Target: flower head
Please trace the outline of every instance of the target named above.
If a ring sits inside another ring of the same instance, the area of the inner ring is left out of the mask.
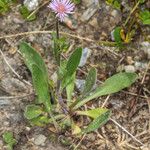
[[[56,17],[58,17],[62,23],[63,20],[64,22],[64,18],[67,16],[69,15],[67,14],[72,14],[73,12],[74,7],[75,7],[74,3],[73,3],[69,0],[52,0],[52,2],[47,6],[50,8],[56,13]]]

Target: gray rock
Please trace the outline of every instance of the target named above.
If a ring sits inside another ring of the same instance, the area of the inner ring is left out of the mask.
[[[85,11],[81,17],[81,21],[85,22],[89,20],[96,12],[98,9],[98,7],[94,4],[92,5],[90,5],[86,11]]]
[[[91,53],[91,50],[88,48],[84,48],[82,52],[81,61],[80,59],[79,67],[82,67],[86,64],[87,60]]]
[[[90,133],[88,136],[88,138],[90,141],[94,141],[96,139],[96,135],[95,137],[94,133]]]
[[[57,72],[54,72],[51,77],[52,81],[56,84],[58,79]]]
[[[9,77],[7,77],[2,80],[1,81],[2,88],[3,86],[5,90],[6,88],[8,92],[12,94],[16,92],[27,92],[27,89],[25,84],[19,80],[15,78]]]
[[[34,139],[34,143],[35,145],[39,145],[44,146],[45,144],[46,138],[47,140],[46,136],[42,135],[44,134],[38,134],[40,135],[36,135]]]
[[[4,99],[0,99],[0,108],[2,108],[6,106],[10,106],[12,104],[10,100],[5,99],[4,101]]]
[[[150,42],[146,41],[145,41],[141,43],[142,49],[148,56],[149,60],[150,58]]]
[[[22,113],[17,113],[13,114],[10,114],[10,117],[9,117],[11,124],[16,124],[20,122],[21,122],[21,121],[23,118],[21,114]]]
[[[111,40],[114,41],[115,41],[114,34],[114,30],[115,32],[114,28],[111,32]]]
[[[76,79],[75,84],[77,88],[79,91],[83,91],[83,90],[85,84],[85,80],[80,79]]]
[[[135,62],[135,69],[138,70],[145,70],[148,66],[148,64],[147,63],[139,62]]]
[[[84,6],[86,6],[87,7],[93,4],[98,5],[99,1],[98,3],[98,0],[82,0],[83,7]]]
[[[136,71],[134,66],[132,65],[129,65],[125,66],[125,72],[132,73],[134,73]]]
[[[28,10],[32,11],[36,9],[37,8],[39,4],[39,0],[24,0],[24,4],[28,9]]]

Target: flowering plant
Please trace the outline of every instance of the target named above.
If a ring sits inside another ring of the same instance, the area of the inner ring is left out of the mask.
[[[61,22],[63,22],[65,17],[69,15],[67,14],[72,14],[75,6],[74,3],[73,3],[69,0],[52,0],[52,2],[47,6],[50,8],[56,13],[56,17],[58,17],[59,18]]]

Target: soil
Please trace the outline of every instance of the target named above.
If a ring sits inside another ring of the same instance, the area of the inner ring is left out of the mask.
[[[6,146],[2,139],[2,134],[6,131],[12,131],[17,142],[13,150],[60,150],[71,149],[71,146],[80,144],[79,145],[78,149],[83,150],[89,149],[94,150],[146,150],[150,149],[150,77],[149,54],[143,49],[149,49],[150,47],[145,47],[141,46],[144,40],[144,37],[149,35],[150,32],[149,27],[141,25],[142,34],[139,29],[134,37],[132,42],[118,52],[115,47],[98,44],[99,40],[107,41],[111,41],[111,31],[117,26],[123,23],[129,12],[122,13],[111,6],[106,5],[105,1],[100,1],[100,6],[96,9],[89,5],[90,1],[83,0],[81,4],[77,5],[75,12],[65,23],[60,23],[60,31],[74,35],[79,35],[79,38],[75,38],[67,36],[66,37],[70,45],[70,51],[63,55],[67,57],[75,47],[81,47],[91,49],[91,54],[86,64],[80,68],[78,75],[78,79],[85,79],[85,72],[87,72],[91,66],[95,67],[98,71],[98,80],[103,81],[117,72],[125,70],[135,72],[138,74],[138,79],[135,84],[125,90],[107,97],[102,97],[95,101],[87,107],[93,108],[99,106],[100,108],[108,97],[105,107],[106,107],[112,110],[112,114],[111,118],[115,120],[126,129],[140,141],[144,144],[142,145],[136,141],[115,124],[111,121],[95,132],[88,134],[81,140],[81,138],[73,137],[70,132],[55,134],[46,127],[32,127],[23,115],[26,105],[34,102],[35,96],[32,84],[32,80],[30,72],[26,67],[19,52],[19,44],[21,41],[25,41],[31,44],[43,57],[47,65],[50,78],[55,70],[56,64],[53,58],[51,49],[52,45],[51,35],[47,33],[43,34],[28,34],[26,35],[0,39],[0,50],[4,53],[0,55],[0,150],[5,150]],[[55,30],[55,21],[54,14],[48,9],[46,5],[40,8],[37,12],[37,20],[29,22],[22,18],[19,12],[19,4],[12,6],[10,11],[4,15],[0,17],[0,37],[7,35],[33,31],[48,30]],[[91,8],[90,12],[95,11],[94,14],[88,19],[83,14],[88,10],[86,9]],[[64,140],[71,141],[72,144],[64,144]],[[82,36],[86,38],[86,40],[82,40]],[[87,39],[93,39],[92,42]],[[37,140],[43,140],[43,142]]]

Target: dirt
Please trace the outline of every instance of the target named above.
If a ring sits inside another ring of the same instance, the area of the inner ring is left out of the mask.
[[[131,43],[127,45],[122,51],[116,51],[116,48],[97,44],[99,40],[111,41],[111,32],[115,26],[120,25],[124,20],[125,14],[121,14],[117,9],[116,11],[113,7],[106,5],[102,0],[101,5],[91,17],[89,20],[83,19],[82,16],[89,7],[87,6],[87,1],[83,1],[76,9],[72,19],[74,23],[71,30],[66,24],[60,24],[60,31],[76,35],[79,35],[88,39],[91,39],[95,42],[88,42],[88,40],[81,40],[81,38],[75,38],[67,37],[69,43],[74,46],[69,53],[77,46],[87,47],[92,50],[92,52],[85,66],[81,68],[82,71],[78,73],[78,78],[84,79],[85,75],[84,74],[93,65],[98,71],[98,80],[103,81],[112,75],[119,71],[123,71],[125,67],[130,65],[135,68],[135,71],[139,77],[135,84],[129,88],[116,94],[110,96],[105,106],[106,107],[112,110],[112,118],[115,120],[145,145],[142,145],[136,141],[115,124],[111,121],[95,132],[88,134],[80,142],[81,138],[72,137],[71,133],[68,131],[62,134],[55,134],[46,128],[34,127],[30,126],[29,122],[25,118],[23,114],[26,105],[33,102],[35,98],[34,89],[33,91],[31,75],[29,71],[26,67],[19,53],[18,48],[20,42],[25,41],[31,44],[43,57],[48,67],[49,75],[50,77],[55,70],[56,65],[52,55],[51,46],[52,42],[50,34],[31,34],[9,38],[0,39],[0,49],[4,53],[0,55],[0,136],[0,149],[5,150],[6,148],[5,144],[2,139],[2,134],[6,131],[12,131],[17,141],[17,145],[14,148],[14,150],[56,150],[71,149],[71,143],[68,147],[62,144],[62,139],[66,139],[76,146],[79,142],[79,149],[84,150],[88,149],[93,150],[132,150],[141,149],[146,150],[150,149],[150,114],[150,71],[148,65],[149,61],[148,54],[144,52],[141,43],[143,42],[144,38],[142,34],[137,34]],[[37,20],[30,22],[28,22],[23,19],[19,12],[19,4],[11,7],[10,11],[0,18],[0,37],[2,36],[30,31],[41,30],[55,30],[55,19],[53,13],[45,5],[37,11]],[[91,108],[98,106],[101,107],[106,99],[106,97],[102,97],[87,106]],[[40,146],[35,142],[40,134],[43,138],[43,142]],[[149,28],[141,26],[143,33],[149,34]],[[13,67],[14,73],[12,70]]]

